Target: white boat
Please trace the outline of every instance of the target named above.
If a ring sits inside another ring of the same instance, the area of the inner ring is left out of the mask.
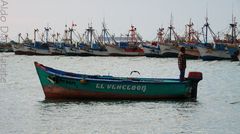
[[[52,55],[65,55],[65,52],[64,47],[65,43],[63,42],[59,42],[58,39],[60,35],[60,33],[56,33],[58,34],[52,34],[53,41],[48,43],[49,51],[50,51]]]
[[[50,51],[52,55],[65,55],[64,44],[65,43],[52,43],[54,44],[49,44],[49,51]]]
[[[164,28],[159,29],[158,36],[161,40],[161,42],[159,42],[160,49],[160,53],[159,57],[177,57],[179,52],[178,47],[178,42],[176,42],[180,39],[179,38],[175,31],[174,32],[174,28],[172,24],[173,23],[172,21],[172,17],[171,15],[170,25],[165,35],[163,32]],[[163,35],[166,36],[168,37],[163,37]]]
[[[35,53],[34,55],[52,55],[51,51],[49,49],[49,44],[48,43],[38,42],[34,42],[34,43],[31,49],[32,49],[36,52]]]
[[[152,42],[148,42],[148,41],[143,44],[144,54],[147,57],[160,57],[161,53],[160,46],[160,44],[164,42],[164,37],[163,39],[164,31],[163,33],[164,29],[165,28],[159,28],[157,34],[157,36]]]
[[[74,46],[76,45],[66,44],[64,46],[65,55],[72,56],[91,56],[92,54],[90,53],[93,53],[88,50],[90,49],[85,49],[85,51],[82,47],[81,49],[78,45]]]
[[[28,33],[27,36],[24,40],[21,35],[21,34],[22,33],[18,34],[18,43],[14,44],[10,44],[12,45],[12,48],[15,54],[18,55],[33,55],[35,54],[35,50],[33,48],[32,50],[33,46],[32,39],[31,41],[28,37]],[[21,38],[23,41],[24,42],[20,42]]]
[[[178,43],[179,50],[182,47],[186,48],[185,49],[185,55],[187,59],[199,59],[200,55],[200,54],[196,46],[201,43],[200,39],[199,38],[198,32],[193,28],[194,25],[190,18],[189,24],[185,25],[185,34],[182,38],[181,36],[180,39],[181,42]]]
[[[160,57],[171,57],[169,58],[173,57],[177,57],[179,52],[177,44],[173,43],[164,43],[166,44],[161,44],[160,47],[160,51],[161,49],[160,53]]]
[[[160,53],[160,47],[158,43],[156,42],[145,42],[143,45],[144,55],[147,57],[159,57]]]
[[[12,44],[12,46],[13,50],[16,55],[34,55],[35,54],[35,50],[33,50],[31,45],[33,44],[24,43],[20,43],[22,44]]]
[[[206,22],[203,27],[202,30],[203,28],[204,43],[197,45],[197,49],[199,50],[201,58],[206,61],[215,60],[221,60],[230,59],[232,58],[231,55],[228,50],[227,45],[227,44],[220,42],[216,41],[216,37],[217,37],[210,27],[208,21],[208,17],[206,17]],[[214,41],[214,43],[208,43],[208,32],[210,32],[213,37]]]
[[[212,45],[210,44],[207,45],[211,45],[208,47],[207,48],[206,44],[201,44],[203,45],[198,45],[197,48],[199,50],[201,58],[205,61],[216,60],[232,59],[231,58],[231,57],[227,49],[223,50],[214,49],[213,47],[210,46]]]
[[[12,41],[8,42],[8,35],[5,35],[5,42],[0,42],[0,52],[13,52],[12,45],[10,44],[16,44],[16,42]],[[2,38],[1,40],[3,40]]]
[[[39,29],[34,29],[34,41],[32,44],[32,39],[31,41],[28,37],[28,33],[26,39],[21,38],[21,34],[19,34],[19,44],[15,45],[12,46],[15,53],[15,54],[20,55],[51,55],[51,51],[50,53],[48,46],[48,43],[47,43],[36,41],[36,33],[38,30]],[[24,43],[20,43],[20,39],[23,39],[23,42]],[[47,33],[49,29],[45,28],[45,29]],[[46,40],[47,42],[47,37]]]
[[[230,29],[227,31],[231,31],[231,34],[228,33],[226,34],[224,39],[220,39],[218,35],[217,37],[213,32],[209,26],[208,20],[206,17],[206,22],[203,28],[205,27],[205,31],[206,33],[204,38],[205,40],[205,42],[207,42],[207,37],[208,29],[211,33],[211,35],[213,35],[214,42],[213,44],[207,43],[205,43],[201,45],[198,46],[199,52],[200,50],[201,58],[204,60],[219,60],[224,59],[237,60],[237,54],[235,54],[239,51],[237,37],[236,31],[237,27],[237,22],[236,24],[234,17],[231,24],[230,25]]]

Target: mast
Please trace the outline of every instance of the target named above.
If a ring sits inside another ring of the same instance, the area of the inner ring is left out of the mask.
[[[26,33],[26,39],[29,40],[28,35],[28,33]]]
[[[64,36],[63,40],[64,40],[65,43],[68,43],[68,32],[67,25],[65,25]]]
[[[203,31],[204,41],[206,43],[208,43],[208,29],[209,31],[212,36],[215,42],[217,36],[215,34],[212,29],[211,29],[209,25],[210,25],[208,22],[208,11],[206,11],[206,19],[205,17],[206,22],[202,28],[202,31],[205,27],[205,36]]]
[[[204,30],[206,30],[205,33],[206,31],[205,36],[205,43],[209,42],[208,41],[208,27],[209,29],[208,17],[206,17],[206,21],[205,25],[204,25],[206,29]]]
[[[103,27],[102,32],[103,32],[102,41],[104,45],[106,43],[105,39],[107,38],[107,31],[105,21],[105,19],[103,23],[102,22]]]
[[[58,43],[58,39],[60,35],[61,34],[57,32],[56,36],[56,40]]]
[[[174,36],[175,40],[179,40],[179,38],[175,31],[174,32],[173,22],[173,18],[171,13],[170,26],[169,25],[168,29],[166,33],[168,33],[169,30],[169,34],[164,35],[166,36],[164,37],[168,36],[170,37],[167,37],[167,42],[169,40],[170,43],[172,40],[172,34]]]
[[[132,25],[131,24],[131,29],[129,31],[131,38],[131,42],[134,43],[132,42],[137,42],[136,33],[136,28]]]
[[[194,24],[192,22],[190,18],[190,21],[188,25],[187,25],[189,29],[188,30],[188,42],[191,42],[192,38],[193,31],[192,28]]]
[[[46,44],[48,41],[48,34],[49,30],[50,30],[52,29],[48,26],[44,28],[46,33]]]
[[[18,36],[18,43],[20,43],[21,35],[21,33],[19,33]]]
[[[55,43],[55,40],[56,34],[52,34],[53,43]]]
[[[34,42],[36,42],[36,34],[38,31],[38,29],[34,29]]]
[[[163,43],[164,39],[163,40],[164,31],[163,33],[164,29],[165,28],[159,28],[158,31],[157,35],[157,39],[158,43]]]
[[[92,48],[93,46],[92,47],[93,43],[93,32],[94,30],[91,24],[88,24],[88,28],[86,29],[87,35],[86,39],[87,37],[87,41]]]
[[[70,43],[73,44],[73,35],[74,27],[77,26],[77,25],[72,22],[72,25],[70,29],[69,27],[70,37]],[[66,30],[66,32],[67,32],[67,31]]]
[[[173,17],[171,12],[170,24],[169,28],[170,32],[169,30],[170,34],[169,32],[170,40],[171,42],[172,38],[172,31],[174,27],[173,26]]]
[[[73,42],[72,40],[73,40],[72,36],[73,28],[72,26],[69,30],[70,34],[70,44],[74,43]]]
[[[101,36],[100,35],[101,39],[100,37],[102,43],[105,45],[105,44],[110,43],[111,43],[111,41],[115,43],[116,45],[117,43],[114,38],[108,31],[107,26],[106,28],[105,18],[102,24],[102,28],[103,26]]]
[[[5,43],[7,43],[8,35],[5,35]]]
[[[186,41],[186,42],[191,43],[195,43],[196,41],[200,42],[199,38],[196,31],[195,31],[193,27],[194,25],[194,24],[191,20],[190,18],[189,24],[186,25],[185,37]]]
[[[232,32],[231,35],[231,43],[233,44],[236,40],[236,32],[237,22],[235,22],[235,18],[232,13],[232,23],[230,24],[231,32]]]

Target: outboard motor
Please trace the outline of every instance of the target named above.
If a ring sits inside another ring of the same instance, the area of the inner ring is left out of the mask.
[[[197,89],[198,83],[201,79],[202,81],[202,73],[200,72],[189,72],[188,76],[188,80],[190,80],[191,88],[191,98],[195,100],[197,97]]]

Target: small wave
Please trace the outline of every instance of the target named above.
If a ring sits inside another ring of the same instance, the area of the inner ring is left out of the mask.
[[[232,102],[229,104],[235,104],[240,103],[240,101],[235,101],[237,102]]]

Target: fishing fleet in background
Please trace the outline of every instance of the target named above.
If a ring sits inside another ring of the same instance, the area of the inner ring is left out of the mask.
[[[240,38],[237,37],[240,33],[237,28],[237,23],[234,17],[232,18],[232,22],[229,26],[229,30],[224,33],[224,37],[222,38],[214,33],[208,22],[208,18],[206,16],[206,21],[202,28],[202,32],[197,32],[193,27],[193,23],[190,18],[189,24],[185,25],[185,36],[180,36],[176,33],[171,18],[170,24],[166,31],[163,27],[158,29],[156,38],[152,41],[144,41],[141,35],[137,31],[137,30],[132,24],[127,34],[117,37],[111,34],[106,27],[105,21],[102,25],[101,35],[98,35],[95,29],[90,24],[85,32],[81,35],[75,30],[76,24],[72,23],[71,27],[65,26],[64,35],[60,38],[60,33],[52,34],[49,37],[49,32],[51,29],[49,26],[45,27],[43,33],[39,35],[39,29],[34,29],[34,36],[33,40],[29,39],[28,33],[24,39],[21,34],[18,34],[18,42],[12,41],[5,43],[0,43],[0,51],[5,52],[13,52],[17,55],[58,55],[81,56],[136,56],[159,57],[177,57],[181,47],[186,47],[186,59],[200,59],[208,61],[211,60],[231,60],[235,61],[240,59],[239,49],[240,45]],[[209,33],[212,37],[211,42],[208,41]],[[203,40],[199,39],[202,35]],[[6,42],[8,38],[6,34]],[[73,39],[74,37],[78,39]]]

